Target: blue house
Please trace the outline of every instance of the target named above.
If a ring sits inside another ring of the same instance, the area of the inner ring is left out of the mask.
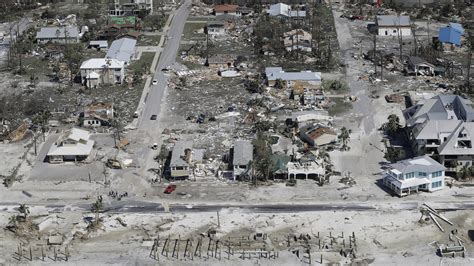
[[[439,33],[439,41],[444,44],[449,44],[457,46],[461,46],[461,37],[464,33],[464,30],[461,24],[457,23],[449,23],[449,25],[445,27],[440,28]]]

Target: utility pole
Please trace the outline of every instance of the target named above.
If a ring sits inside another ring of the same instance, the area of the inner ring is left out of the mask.
[[[417,44],[416,35],[415,28],[415,24],[412,24],[411,27],[412,32],[414,41],[414,55],[417,56]]]
[[[467,69],[466,84],[468,92],[469,93],[471,92],[470,77],[471,60],[472,54],[472,48],[473,50],[472,44],[469,44],[468,58],[467,65]]]
[[[37,154],[37,138],[36,134],[32,133],[34,134],[34,151],[36,157]]]
[[[381,63],[380,70],[380,76],[382,83],[383,81],[383,54],[381,50],[380,55],[380,65]]]
[[[428,18],[427,23],[427,29],[428,43],[429,45],[431,42],[430,35],[430,31],[429,27],[430,23],[430,18]]]
[[[374,45],[373,51],[373,55],[374,69],[375,73],[377,73],[376,58],[376,34],[374,34],[373,37],[373,47]]]

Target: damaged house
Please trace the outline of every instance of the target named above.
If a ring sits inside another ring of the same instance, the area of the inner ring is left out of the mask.
[[[191,174],[191,170],[194,164],[197,163],[202,162],[204,151],[199,149],[193,149],[193,141],[179,141],[175,143],[173,148],[170,163],[171,178],[176,179],[188,179]]]
[[[206,61],[206,66],[217,69],[225,69],[234,67],[235,61],[236,61],[238,56],[234,54],[216,54],[209,56],[209,57]]]
[[[276,81],[280,80],[284,82],[288,88],[293,86],[298,83],[302,85],[305,88],[319,88],[321,85],[321,73],[319,72],[304,71],[298,72],[286,72],[280,67],[267,67],[265,70],[268,86],[275,86]]]
[[[314,125],[308,125],[300,128],[299,133],[300,139],[312,146],[322,146],[337,142],[338,136],[330,127],[319,124]]]
[[[403,160],[389,165],[389,169],[385,174],[383,178],[383,184],[400,197],[421,191],[433,192],[444,188],[445,182],[445,167],[428,156],[424,155],[410,159]]]
[[[301,29],[295,29],[288,32],[284,33],[284,37],[283,41],[286,51],[291,52],[289,51],[299,50],[307,52],[311,52],[312,50],[311,44],[312,40],[312,35],[309,33]]]
[[[46,158],[47,161],[51,163],[61,163],[67,161],[78,162],[86,160],[92,153],[94,141],[90,139],[90,134],[88,131],[76,128],[72,128],[61,135],[55,143],[53,143],[48,152]]]
[[[251,141],[245,140],[237,140],[234,145],[232,155],[232,161],[233,177],[234,181],[239,179],[245,175],[249,175],[249,171],[251,170],[250,164],[253,160],[253,146]]]
[[[111,126],[111,123],[114,116],[114,111],[112,103],[98,103],[94,104],[91,104],[86,107],[82,115],[83,121],[83,127],[88,127]]]
[[[226,33],[225,24],[224,22],[216,21],[211,21],[207,23],[206,29],[206,33],[209,35],[214,36],[219,35],[223,35]]]
[[[431,64],[425,60],[419,57],[415,56],[410,56],[408,62],[408,67],[406,70],[407,73],[413,75],[426,75],[430,76],[435,75],[435,65]]]
[[[108,42],[104,40],[98,40],[96,41],[90,41],[88,48],[91,49],[93,48],[97,50],[97,51],[106,50],[108,49]]]
[[[36,36],[36,40],[38,44],[44,44],[49,42],[54,43],[58,43],[62,44],[69,43],[75,43],[79,42],[79,32],[77,27],[67,26],[69,27],[43,27],[37,32]]]

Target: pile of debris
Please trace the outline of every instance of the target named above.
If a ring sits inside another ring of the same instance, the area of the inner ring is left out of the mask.
[[[191,16],[207,16],[213,13],[213,9],[211,6],[207,5],[201,1],[199,0],[193,0],[192,3],[191,12]]]

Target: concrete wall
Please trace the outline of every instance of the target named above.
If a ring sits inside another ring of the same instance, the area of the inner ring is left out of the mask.
[[[381,36],[398,36],[398,28],[394,27],[379,27],[378,30],[378,35]],[[410,36],[411,34],[411,28],[399,28],[402,36]]]

